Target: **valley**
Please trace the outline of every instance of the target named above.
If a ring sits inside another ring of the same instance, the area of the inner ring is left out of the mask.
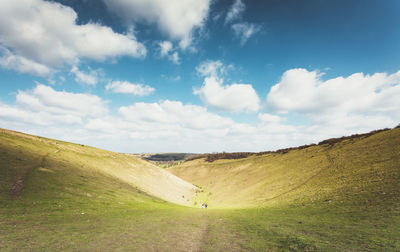
[[[49,251],[60,250],[97,251],[101,250],[134,251],[398,251],[400,247],[400,156],[400,128],[376,132],[370,135],[344,139],[331,144],[312,145],[306,148],[262,154],[252,154],[240,159],[218,159],[210,162],[203,158],[189,160],[165,169],[131,155],[116,153],[82,145],[25,134],[4,129],[0,130],[0,251]],[[202,202],[208,202],[208,209],[201,209]]]

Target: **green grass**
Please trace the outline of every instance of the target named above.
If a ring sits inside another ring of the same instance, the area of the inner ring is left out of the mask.
[[[204,191],[196,193],[193,186],[171,175],[166,171],[142,160],[126,155],[105,151],[90,147],[31,136],[4,130],[0,132],[0,251],[343,251],[400,251],[400,159],[400,129],[378,133],[365,139],[347,140],[332,146],[316,146],[283,154],[272,154],[235,160],[220,160],[210,163],[197,159],[169,169],[175,174],[200,187]],[[24,187],[18,196],[10,194],[10,190],[17,179],[26,169],[30,169],[24,179]],[[209,209],[200,209],[200,202],[209,202]],[[192,205],[197,202],[196,208],[174,204],[167,201]]]

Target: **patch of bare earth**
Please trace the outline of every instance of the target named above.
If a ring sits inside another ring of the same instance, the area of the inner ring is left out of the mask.
[[[47,155],[41,155],[39,158],[38,163],[34,165],[30,166],[21,173],[16,181],[13,185],[10,191],[10,195],[14,197],[18,196],[21,192],[24,186],[24,182],[27,174],[32,170],[35,168],[43,166],[44,160],[46,156]]]

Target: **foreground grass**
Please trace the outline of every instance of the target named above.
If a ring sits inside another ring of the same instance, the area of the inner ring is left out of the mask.
[[[301,207],[246,209],[197,209],[181,207],[160,203],[153,202],[137,204],[127,204],[123,206],[103,206],[90,203],[63,209],[50,206],[37,205],[27,208],[22,208],[16,204],[1,213],[0,226],[0,251],[28,250],[45,251],[66,250],[93,251],[106,250],[129,251],[399,251],[400,247],[400,213],[399,209],[368,209],[361,212],[350,207]]]

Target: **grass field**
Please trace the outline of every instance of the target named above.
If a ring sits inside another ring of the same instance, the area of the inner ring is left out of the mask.
[[[367,138],[346,140],[331,146],[316,146],[283,154],[270,154],[235,160],[218,160],[211,163],[200,160],[193,160],[171,168],[166,171],[147,162],[127,155],[100,150],[95,148],[27,135],[5,130],[0,131],[0,251],[57,251],[61,250],[86,251],[302,251],[400,251],[400,129],[381,132]],[[209,210],[198,208],[205,199],[209,204]],[[202,188],[201,192],[190,182]]]

